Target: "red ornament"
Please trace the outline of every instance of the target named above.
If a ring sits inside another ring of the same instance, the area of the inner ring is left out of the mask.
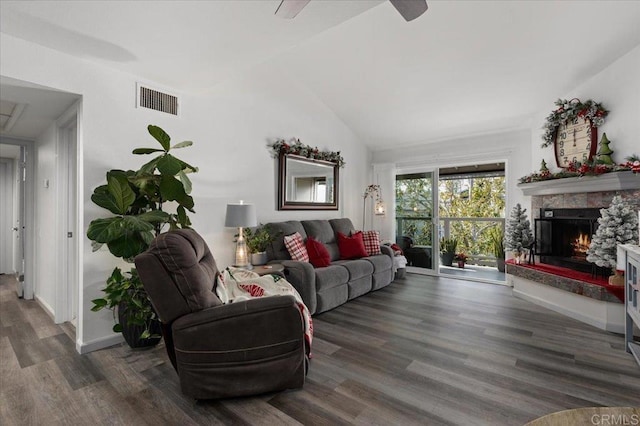
[[[575,161],[571,161],[573,162],[570,162],[567,168],[568,171],[571,172],[576,172],[578,171],[578,167],[576,162]]]
[[[608,167],[606,165],[602,164],[598,164],[597,166],[596,164],[595,170],[594,170],[596,174],[602,174],[607,172],[608,171]]]
[[[579,167],[578,172],[581,174],[585,174],[589,172],[590,170],[590,166],[587,164],[583,164]]]

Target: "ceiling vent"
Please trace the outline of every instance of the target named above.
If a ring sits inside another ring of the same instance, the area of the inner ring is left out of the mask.
[[[138,83],[137,88],[137,106],[139,107],[146,108],[178,116],[178,107],[179,105],[177,96],[160,91]]]

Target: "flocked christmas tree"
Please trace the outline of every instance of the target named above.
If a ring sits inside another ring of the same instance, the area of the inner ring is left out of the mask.
[[[523,209],[519,203],[511,209],[512,210],[506,224],[505,235],[505,249],[514,252],[518,260],[524,252],[533,242],[533,236],[530,227],[530,223],[526,214],[526,209]]]
[[[601,140],[599,148],[596,158],[599,163],[610,165],[614,164],[611,155],[614,151],[608,146],[610,142],[604,132]]]
[[[599,266],[604,267],[616,268],[617,254],[617,244],[638,244],[638,214],[636,210],[624,202],[620,196],[615,196],[612,201],[611,205],[605,209],[601,209],[601,216],[598,220],[598,227],[587,252],[587,260]]]

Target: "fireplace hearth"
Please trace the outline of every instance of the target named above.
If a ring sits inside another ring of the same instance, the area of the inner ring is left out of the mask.
[[[536,245],[535,249],[541,263],[564,267],[579,271],[596,273],[594,265],[586,260],[587,250],[598,225],[597,220],[600,216],[600,208],[540,208],[540,217],[535,219],[535,231]]]

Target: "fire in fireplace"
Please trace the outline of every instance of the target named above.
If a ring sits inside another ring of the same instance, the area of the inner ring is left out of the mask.
[[[597,229],[597,220],[600,216],[600,208],[558,209],[541,208],[540,217],[535,219],[536,253],[540,258],[540,262],[572,269],[584,272],[594,272],[593,265],[586,260],[586,253],[591,241],[591,237]]]
[[[580,233],[578,236],[571,244],[573,250],[572,257],[577,259],[586,260],[587,252],[591,242],[591,235]]]

